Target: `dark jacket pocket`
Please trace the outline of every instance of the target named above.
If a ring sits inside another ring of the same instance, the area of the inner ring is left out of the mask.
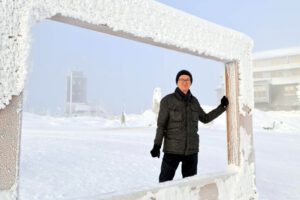
[[[170,111],[170,121],[176,122],[180,122],[183,121],[183,113],[177,109],[173,108],[171,108]]]

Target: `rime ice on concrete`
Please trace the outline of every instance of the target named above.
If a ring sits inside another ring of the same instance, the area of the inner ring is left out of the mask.
[[[23,90],[28,66],[27,61],[30,49],[30,29],[33,24],[46,18],[58,21],[147,43],[179,51],[220,61],[226,63],[226,69],[228,76],[227,94],[230,98],[229,113],[227,117],[228,123],[228,159],[230,164],[239,167],[235,173],[203,180],[195,176],[196,181],[183,184],[179,183],[171,186],[163,185],[156,190],[141,191],[134,199],[145,199],[150,198],[161,199],[170,195],[176,199],[193,199],[206,198],[209,192],[213,193],[213,197],[220,199],[257,199],[255,184],[255,176],[252,134],[253,87],[252,82],[252,65],[251,60],[252,40],[243,34],[206,21],[151,0],[124,0],[120,1],[102,0],[84,0],[80,1],[74,0],[33,0],[29,1],[19,0],[12,1],[2,0],[0,4],[0,27],[1,31],[0,42],[0,110],[9,107],[10,101],[14,95],[19,96]],[[5,138],[9,135],[18,136],[18,131],[2,132],[3,123],[0,123],[1,133]],[[10,176],[3,180],[14,178],[13,182],[9,184],[10,188],[17,184],[17,176]],[[4,118],[9,117],[5,112],[0,113]],[[18,153],[19,147],[15,144],[14,148]],[[0,188],[2,194],[8,188]],[[0,145],[0,153],[4,149]],[[1,166],[0,171],[6,170]],[[19,128],[21,123],[16,123],[16,124]],[[11,159],[5,155],[4,159]],[[229,80],[233,77],[234,81]]]
[[[18,180],[19,150],[21,127],[21,107],[22,95],[14,96],[10,102],[10,104],[4,109],[0,109],[0,200],[8,200],[17,198],[17,188],[18,184],[16,180]]]

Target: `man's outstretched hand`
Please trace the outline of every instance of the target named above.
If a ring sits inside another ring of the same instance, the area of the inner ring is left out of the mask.
[[[153,148],[150,152],[152,157],[158,157],[159,159],[160,155],[160,146],[155,144],[154,144]]]
[[[221,100],[221,104],[224,108],[228,108],[227,107],[229,103],[228,98],[225,96],[223,96]]]

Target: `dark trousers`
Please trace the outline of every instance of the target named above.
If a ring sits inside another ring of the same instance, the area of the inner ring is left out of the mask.
[[[198,153],[197,153],[190,155],[181,155],[171,154],[165,153],[163,159],[161,167],[161,171],[159,177],[159,182],[163,182],[173,180],[176,171],[180,162],[182,162],[182,176],[183,178],[195,175],[197,174],[197,173]]]

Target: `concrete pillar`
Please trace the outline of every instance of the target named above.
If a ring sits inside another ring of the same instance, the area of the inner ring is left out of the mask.
[[[4,196],[8,199],[17,199],[17,190],[19,171],[20,140],[21,129],[22,105],[22,94],[18,96],[13,96],[9,104],[5,108],[0,110],[0,198]]]
[[[241,165],[240,164],[240,136],[239,129],[240,127],[239,116],[238,87],[239,83],[238,76],[238,64],[235,62],[230,62],[225,65],[225,72],[226,94],[227,98],[228,96],[229,102],[229,106],[227,110],[227,138],[228,160],[228,164],[233,164],[237,166]]]

